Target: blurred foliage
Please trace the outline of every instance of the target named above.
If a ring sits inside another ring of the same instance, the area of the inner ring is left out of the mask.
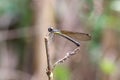
[[[14,24],[16,25],[9,25],[10,30],[11,29],[14,29],[26,27],[30,27],[32,23],[32,17],[31,2],[30,4],[31,0],[0,0],[0,16],[4,15],[8,15],[13,17],[14,19],[16,16],[16,22]],[[25,53],[26,48],[27,44],[26,38],[21,38],[19,39],[15,39],[7,42],[10,44],[14,46],[17,51],[17,54],[18,52],[20,62],[19,63],[18,68],[21,68],[23,66]],[[23,35],[25,35],[24,33]]]
[[[102,39],[103,40],[104,31],[108,29],[112,29],[116,31],[116,33],[117,31],[119,36],[120,30],[120,17],[119,19],[120,15],[120,1],[118,0],[103,0],[103,3],[99,3],[99,1],[97,2],[96,0],[96,4],[99,4],[97,5],[96,6],[94,0],[85,0],[85,4],[81,7],[87,10],[84,10],[80,12],[79,11],[79,16],[83,15],[81,16],[83,17],[78,17],[83,20],[84,20],[87,25],[89,26],[88,28],[90,29],[92,37],[92,39],[89,46],[89,50],[88,55],[89,55],[92,62],[98,65],[103,72],[103,73],[108,74],[110,74],[114,72],[116,66],[114,62],[112,62],[109,60],[103,59],[103,55],[104,55],[102,48],[103,49]],[[98,9],[99,12],[99,8],[101,9],[101,7],[102,7],[103,11],[99,14],[100,13],[96,13],[94,12],[98,12],[97,11],[95,11],[96,7],[98,6]],[[61,71],[61,70],[58,71],[57,70],[55,74],[61,75],[65,76],[60,72],[59,71]],[[85,5],[86,6],[87,4],[87,8],[85,7],[86,8],[82,7]],[[61,73],[62,74],[58,74],[57,72]],[[103,5],[100,7],[99,7],[100,6],[98,5]],[[59,78],[57,79],[55,80],[59,80]],[[62,79],[64,80],[65,78]],[[58,75],[57,77],[59,77]],[[60,80],[63,80],[61,79]]]
[[[115,71],[115,67],[116,67],[114,62],[109,59],[103,59],[100,63],[100,67],[102,71],[106,74],[110,75],[111,74]]]
[[[91,59],[94,59],[93,61],[96,62],[98,62],[101,56],[101,45],[102,33],[105,23],[105,19],[102,19],[106,17],[103,16],[101,16],[95,20],[93,21],[95,21],[94,26],[92,32],[91,36],[92,34],[92,40],[90,44],[90,47]],[[94,57],[95,58],[93,58],[93,57]]]
[[[68,68],[62,65],[60,65],[56,67],[54,71],[54,74],[55,80],[70,80],[70,72]]]
[[[10,14],[12,17],[12,15],[16,15],[16,14],[20,15],[21,21],[19,25],[17,26],[24,27],[30,25],[30,24],[32,20],[31,21],[32,16],[30,15],[32,15],[32,11],[30,5],[30,0],[0,0],[0,15],[2,16],[4,14]]]
[[[107,59],[104,59],[102,58],[104,54],[103,55],[102,49],[103,45],[101,45],[102,43],[102,41],[104,33],[103,31],[106,29],[112,29],[119,32],[118,35],[120,32],[120,17],[119,19],[120,15],[120,1],[118,0],[111,0],[107,2],[107,5],[104,5],[104,10],[102,14],[98,16],[95,16],[94,13],[91,13],[90,17],[89,18],[90,23],[93,27],[92,28],[92,40],[89,49],[91,54],[90,55],[92,61],[97,63],[103,72],[104,73],[109,75],[113,73],[115,70],[116,65],[115,62],[113,62]]]
[[[91,33],[92,37],[92,40],[90,46],[90,53],[97,54],[101,54],[101,47],[100,49],[101,45],[101,42],[103,34],[104,35],[103,31],[108,28],[108,29],[111,28],[116,30],[120,32],[120,26],[119,19],[120,21],[119,16],[119,12],[114,12],[116,11],[111,10],[111,5],[114,6],[112,5],[113,3],[115,7],[117,3],[118,4],[117,2],[120,2],[117,0],[112,1],[114,0],[110,0],[107,5],[105,5],[103,13],[99,16],[95,16],[93,12],[91,12],[91,14],[88,19],[89,19],[89,22],[92,27],[92,35]],[[98,50],[97,48],[98,46]]]

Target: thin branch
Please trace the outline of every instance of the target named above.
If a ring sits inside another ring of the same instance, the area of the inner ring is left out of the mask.
[[[80,47],[78,47],[76,48],[71,52],[68,52],[66,55],[66,56],[54,63],[54,64],[52,69],[53,71],[56,66],[57,65],[64,62],[72,56],[76,54],[77,53],[79,52],[76,52],[80,50]]]
[[[45,36],[44,40],[45,38],[45,45],[46,51],[47,63],[47,69],[46,73],[48,77],[49,80],[52,80],[53,79],[53,75],[50,63],[50,57],[48,51],[48,40]]]

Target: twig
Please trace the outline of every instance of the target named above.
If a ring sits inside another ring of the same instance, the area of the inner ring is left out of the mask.
[[[80,50],[80,47],[75,48],[72,52],[68,52],[65,57],[64,57],[56,62],[54,64],[52,68],[53,71],[54,69],[56,66],[56,65],[64,62],[71,57],[71,56],[76,54],[77,53],[79,52],[76,52]]]
[[[50,63],[50,57],[48,53],[48,40],[45,36],[45,46],[46,50],[47,62],[47,69],[46,73],[48,77],[49,80],[52,80],[53,79],[53,75]]]

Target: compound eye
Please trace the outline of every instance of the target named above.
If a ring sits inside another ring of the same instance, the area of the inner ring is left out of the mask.
[[[51,27],[47,29],[49,30],[47,31],[52,32],[53,30],[53,28]]]

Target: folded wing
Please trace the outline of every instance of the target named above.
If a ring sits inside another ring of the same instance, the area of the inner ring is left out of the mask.
[[[64,31],[62,31],[60,32],[76,40],[81,41],[86,41],[91,40],[91,36],[89,34],[76,32]]]

